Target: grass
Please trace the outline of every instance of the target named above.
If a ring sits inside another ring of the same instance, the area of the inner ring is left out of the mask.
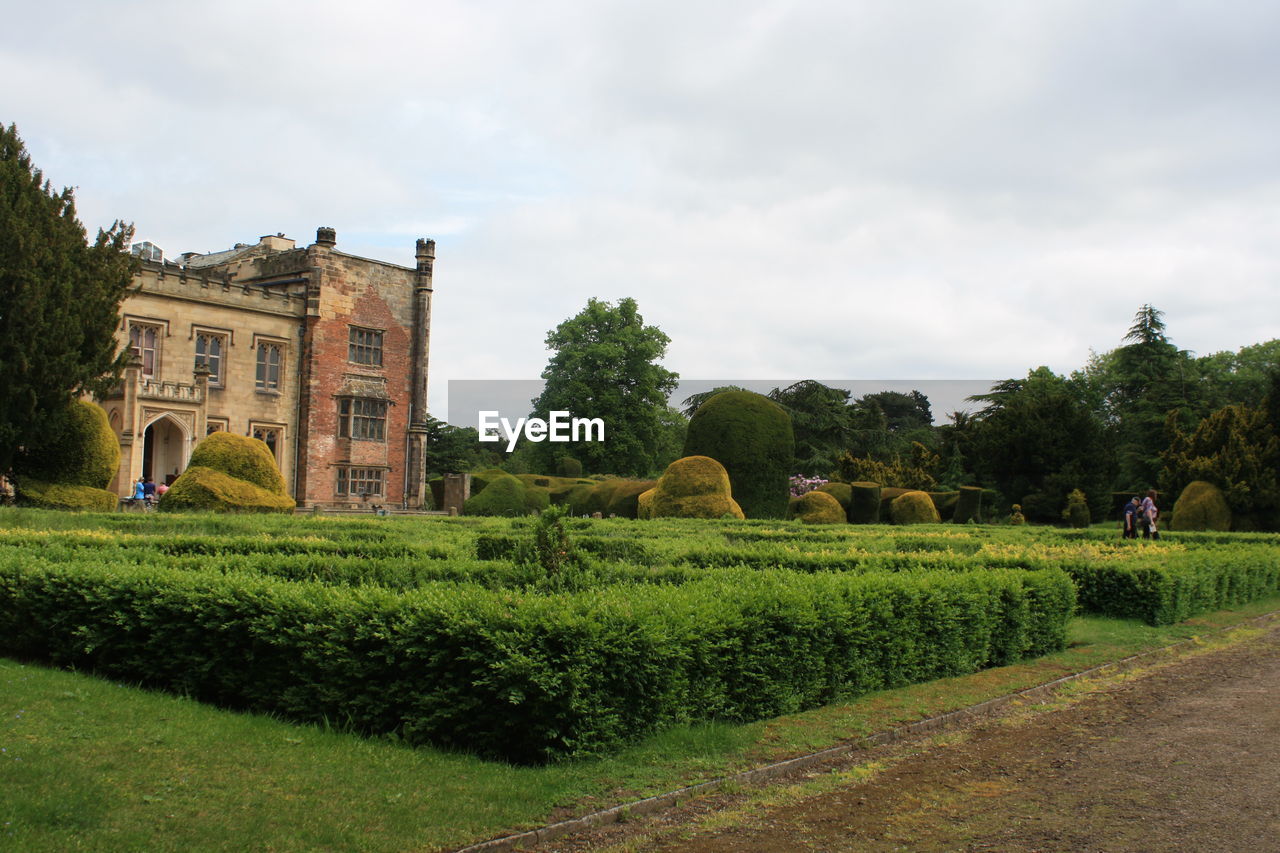
[[[442,850],[678,787],[971,704],[1102,663],[1225,627],[1280,607],[1280,595],[1234,611],[1213,613],[1166,628],[1103,618],[1074,619],[1068,650],[1026,663],[866,696],[851,702],[744,726],[706,725],[668,731],[610,759],[567,763],[543,768],[518,767],[250,715],[227,712],[178,697],[21,662],[0,660],[0,848],[28,851],[102,850]]]

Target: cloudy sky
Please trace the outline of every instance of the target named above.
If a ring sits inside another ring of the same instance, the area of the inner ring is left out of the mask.
[[[645,318],[672,337],[666,365],[691,379],[951,379],[1019,376],[1040,363],[1065,373],[1117,344],[1144,301],[1163,309],[1174,343],[1203,355],[1280,336],[1280,4],[1227,0],[972,2],[584,2],[326,2],[69,2],[9,3],[0,40],[0,122],[15,122],[36,161],[56,185],[75,185],[82,219],[92,228],[122,217],[168,253],[216,251],[279,230],[307,245],[321,224],[337,228],[339,250],[411,265],[417,236],[438,240],[431,366],[432,406],[442,409],[447,380],[535,378],[546,364],[545,333],[594,298],[635,297]]]

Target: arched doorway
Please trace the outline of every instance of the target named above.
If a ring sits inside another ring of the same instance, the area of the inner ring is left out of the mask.
[[[154,479],[156,483],[172,482],[187,464],[187,434],[183,424],[170,416],[164,415],[152,422],[144,431],[143,476]]]

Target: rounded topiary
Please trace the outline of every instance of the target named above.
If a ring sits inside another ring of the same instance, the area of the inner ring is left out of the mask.
[[[1091,520],[1091,516],[1086,495],[1079,489],[1075,489],[1068,494],[1066,506],[1062,514],[1064,520],[1073,528],[1081,529],[1089,527]]]
[[[881,499],[880,511],[879,514],[882,521],[890,521],[892,518],[891,510],[892,502],[902,495],[907,493],[912,490],[899,487],[881,487],[880,493]]]
[[[637,498],[637,519],[645,520],[653,518],[653,500],[656,494],[656,486],[640,494]]]
[[[891,517],[894,524],[939,523],[941,518],[933,501],[927,493],[922,491],[908,491],[893,499],[890,508]]]
[[[274,457],[267,445],[259,439],[226,431],[218,431],[207,436],[195,446],[187,466],[208,468],[239,480],[243,480],[277,495],[287,495],[285,483]]]
[[[587,503],[587,514],[601,513],[602,516],[607,516],[609,504],[613,497],[615,491],[628,481],[617,478],[612,478],[597,484],[588,498]]]
[[[597,483],[580,483],[569,489],[564,499],[564,503],[568,505],[571,513],[576,516],[590,515],[589,504],[596,487]]]
[[[881,510],[882,489],[880,485],[872,482],[861,481],[850,484],[850,504],[848,514],[848,519],[851,523],[864,524],[876,523],[880,520]]]
[[[1190,530],[1207,530],[1226,531],[1231,528],[1232,516],[1224,494],[1220,488],[1206,481],[1193,481],[1184,488],[1173,507],[1171,522],[1171,528],[1179,531]]]
[[[969,486],[961,486],[952,519],[956,523],[981,522],[981,509],[983,489],[979,487]]]
[[[615,516],[634,519],[638,517],[638,504],[639,496],[657,485],[655,480],[626,480],[613,489],[605,514],[607,516]]]
[[[16,496],[19,504],[49,509],[105,512],[117,509],[119,498],[114,492],[89,486],[49,483],[26,477],[17,483]]]
[[[62,410],[51,416],[38,444],[15,457],[13,464],[14,479],[20,486],[24,478],[48,484],[83,486],[105,490],[117,472],[121,455],[118,441],[102,408],[88,401],[74,399]]]
[[[524,484],[514,476],[505,474],[490,480],[481,491],[473,495],[463,504],[463,514],[470,516],[523,516],[528,514],[529,508],[526,501]]]
[[[573,457],[565,456],[559,459],[556,464],[556,472],[558,476],[566,478],[575,479],[582,476],[582,463]]]
[[[670,464],[653,489],[653,497],[646,500],[650,517],[720,518],[726,515],[744,519],[743,511],[732,496],[730,480],[725,468],[716,460],[705,456],[691,456],[676,460]]]
[[[749,518],[784,518],[789,498],[789,468],[793,457],[794,441],[791,419],[785,410],[767,397],[748,391],[727,391],[715,395],[702,404],[694,413],[688,425],[683,453],[685,457],[704,456],[717,460],[726,470],[732,485],[732,496]]]
[[[471,494],[476,495],[483,491],[491,482],[502,477],[513,475],[508,472],[498,468],[492,468],[477,472],[472,473],[471,484]]]
[[[852,489],[848,483],[836,482],[828,482],[818,487],[816,491],[824,492],[829,494],[837,500],[845,511],[847,517],[849,511],[852,498]]]
[[[549,488],[538,486],[526,486],[524,488],[524,501],[526,509],[532,512],[539,513],[549,508],[551,504],[551,496]]]
[[[832,494],[819,490],[814,490],[792,500],[788,509],[788,515],[805,523],[816,524],[830,524],[845,523],[847,519],[845,509]]]
[[[158,508],[163,511],[268,512],[293,512],[296,503],[291,497],[261,487],[245,479],[233,477],[224,472],[201,466],[188,466],[159,501]]]

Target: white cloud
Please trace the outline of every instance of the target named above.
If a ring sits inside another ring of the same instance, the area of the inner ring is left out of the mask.
[[[1163,309],[1175,343],[1205,353],[1275,337],[1280,126],[1277,116],[1279,8],[1253,3],[1066,2],[750,3],[338,3],[94,4],[53,1],[14,9],[0,38],[0,76],[34,82],[0,91],[0,121],[14,121],[53,182],[77,185],[82,218],[92,226],[123,216],[171,253],[213,250],[279,230],[308,243],[319,224],[337,227],[341,248],[411,265],[416,236],[439,239],[431,377],[442,395],[446,379],[537,376],[545,364],[544,334],[593,298],[636,297],[644,316],[672,336],[668,365],[689,377],[1005,377],[1042,363],[1064,372],[1117,343],[1144,301]]]

